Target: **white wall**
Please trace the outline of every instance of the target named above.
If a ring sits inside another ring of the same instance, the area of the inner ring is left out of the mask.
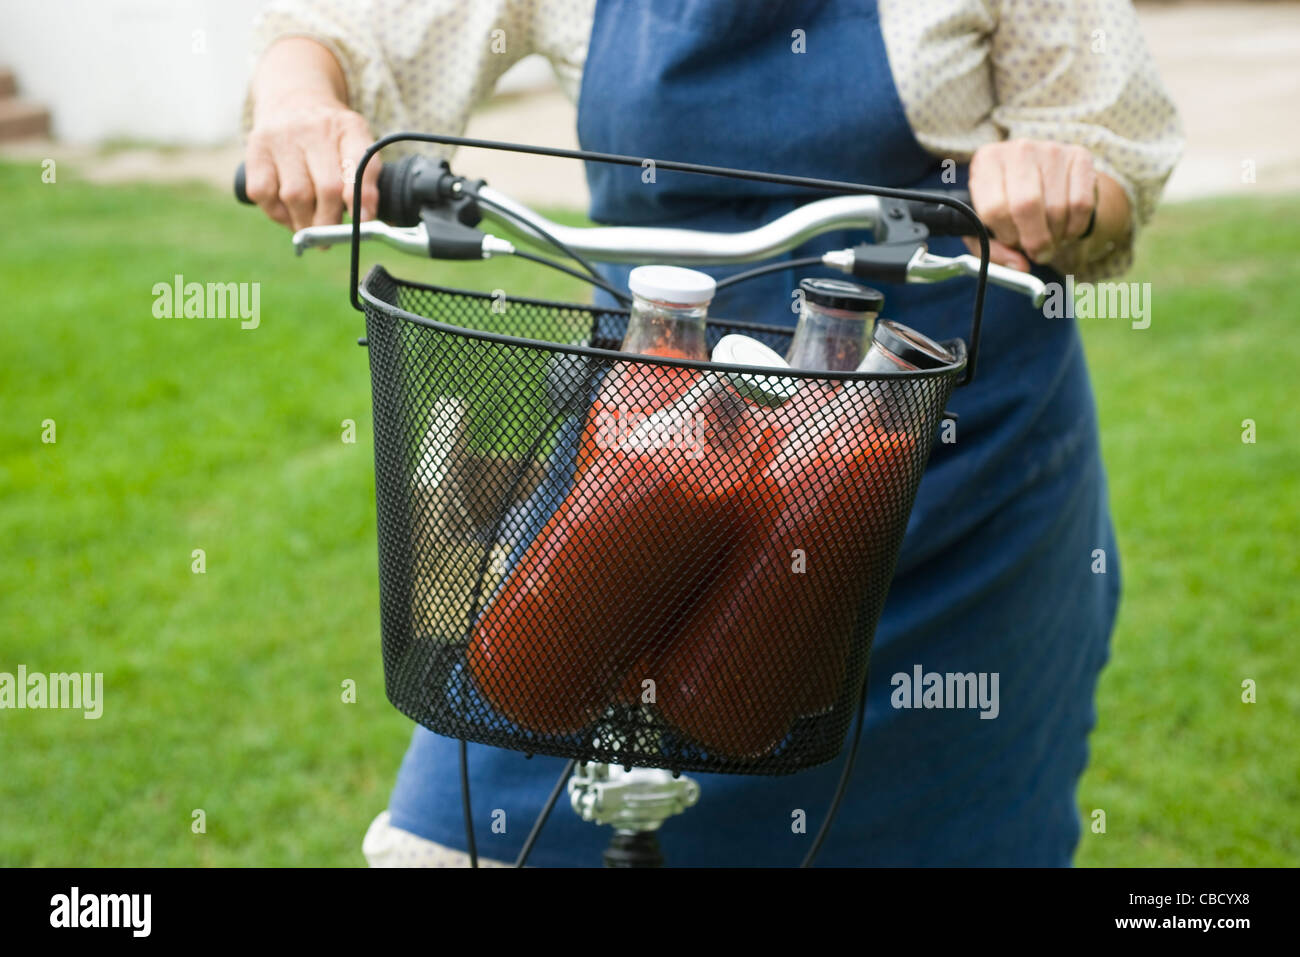
[[[4,9],[0,35],[0,63],[15,71],[21,96],[50,108],[56,136],[76,143],[117,137],[173,143],[212,143],[228,139],[237,131],[243,91],[249,71],[249,25],[262,0],[0,0]]]
[[[21,96],[51,109],[55,137],[72,142],[94,142],[116,138],[164,143],[212,144],[237,137],[244,90],[251,67],[249,47],[251,21],[264,0],[0,0],[0,64],[15,71]],[[527,62],[518,65],[504,85],[518,87],[549,76],[549,67]]]

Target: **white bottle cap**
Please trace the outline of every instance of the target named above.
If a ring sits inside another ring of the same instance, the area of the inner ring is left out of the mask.
[[[778,370],[790,368],[788,362],[776,352],[757,340],[746,336],[731,334],[720,339],[712,353],[712,361],[719,364],[740,365]],[[727,373],[727,378],[733,388],[744,397],[765,406],[779,406],[793,396],[800,386],[799,381],[788,377],[768,376],[744,373]]]
[[[716,282],[711,276],[699,271],[680,267],[661,265],[648,265],[635,268],[629,274],[629,289],[635,295],[645,299],[676,304],[697,306],[709,303],[716,293]]]

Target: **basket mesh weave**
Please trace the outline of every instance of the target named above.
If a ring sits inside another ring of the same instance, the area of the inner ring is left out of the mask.
[[[901,378],[855,375],[834,379],[790,372],[796,398],[774,408],[739,399],[709,364],[639,362],[616,353],[628,315],[586,306],[497,297],[405,282],[376,267],[362,285],[373,387],[383,657],[387,694],[397,709],[438,734],[531,753],[679,771],[786,774],[827,761],[841,748],[866,671],[871,641],[942,410],[964,365]],[[740,331],[784,353],[790,330],[713,320],[708,343]],[[644,417],[693,388],[707,398],[644,440]]]

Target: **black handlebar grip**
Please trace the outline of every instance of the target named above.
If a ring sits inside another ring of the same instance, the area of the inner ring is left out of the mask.
[[[932,236],[976,236],[976,228],[965,215],[954,209],[937,203],[920,200],[913,200],[908,202],[909,211],[913,219],[927,227]],[[946,196],[970,206],[971,201],[969,191],[953,189],[942,191]]]
[[[405,199],[404,180],[409,174],[410,163],[384,164],[380,169],[378,184],[380,197],[379,202],[378,218],[393,225],[415,225],[418,221],[418,209],[409,199]],[[246,168],[244,163],[240,162],[234,174],[233,187],[235,197],[241,204],[256,205],[246,192]]]
[[[237,200],[243,204],[254,205],[253,201],[248,197],[246,190],[246,172],[244,163],[240,162],[236,170],[234,177],[234,194]]]
[[[409,193],[408,173],[411,157],[406,160],[382,165],[380,169],[377,183],[379,196],[376,214],[379,220],[395,226],[413,226],[419,223],[419,207],[411,201]]]

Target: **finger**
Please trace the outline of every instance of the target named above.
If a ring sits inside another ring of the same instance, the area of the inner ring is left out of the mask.
[[[1023,272],[1029,272],[1031,268],[1031,262],[1019,251],[995,240],[990,245],[990,261]]]
[[[1045,215],[1051,242],[1054,248],[1067,238],[1066,231],[1069,211],[1068,194],[1068,182],[1071,158],[1075,148],[1054,145],[1037,151],[1038,155]]]
[[[1072,239],[1081,236],[1086,230],[1095,208],[1097,196],[1097,176],[1091,154],[1085,150],[1080,150],[1072,159],[1069,167],[1067,192],[1068,214],[1065,236]]]
[[[314,200],[315,204],[312,225],[331,225],[341,222],[344,205],[343,198],[343,175],[336,139],[326,139],[313,144],[304,151],[305,160],[310,173],[315,191]]]
[[[1021,271],[1028,272],[1032,266],[1028,260],[1019,252],[994,239],[990,241],[990,263],[994,263]],[[978,240],[970,237],[964,237],[963,241],[973,256],[980,257]]]
[[[1008,206],[1019,240],[1017,244],[1033,262],[1050,262],[1053,246],[1043,199],[1043,185],[1036,154],[1032,147],[1024,146],[1017,150],[1013,159],[1004,169],[1004,182]]]
[[[971,204],[994,237],[1010,246],[1018,243],[1018,235],[1009,210],[1005,188],[1001,157],[1003,151],[1000,144],[996,147],[977,150],[972,159],[968,186],[971,196]]]
[[[293,229],[297,230],[311,225],[315,207],[316,192],[306,160],[301,151],[289,145],[276,154],[280,187],[279,198],[289,211]]]
[[[253,139],[249,142],[245,160],[245,193],[271,220],[291,228],[291,221],[289,213],[279,198],[279,183],[274,162],[270,152],[265,143],[260,140]]]
[[[358,116],[355,121],[346,124],[340,139],[340,155],[344,170],[344,203],[349,213],[353,215],[353,183],[355,172],[362,156],[372,141],[371,133],[364,121]],[[361,217],[363,221],[375,218],[378,208],[378,178],[382,163],[377,155],[370,159],[362,175]]]

